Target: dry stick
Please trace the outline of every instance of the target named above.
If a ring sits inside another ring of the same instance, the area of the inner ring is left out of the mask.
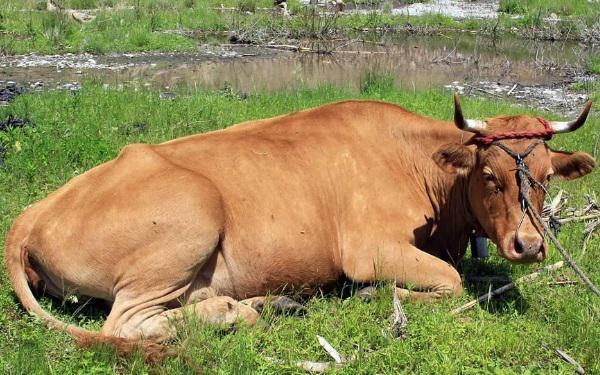
[[[595,213],[597,214],[594,214],[579,216],[570,217],[558,220],[561,224],[574,221],[589,220],[600,218],[600,213]]]
[[[518,83],[515,83],[514,85],[507,94],[507,96],[510,96],[514,90],[515,90],[518,85]]]
[[[600,290],[579,267],[560,243],[548,226],[544,221],[537,211],[531,208],[534,207],[527,194],[522,196],[528,205],[529,212],[540,222],[547,234],[550,239],[554,244],[556,248],[569,265],[588,287],[600,298]]]
[[[563,280],[565,281],[556,281],[548,282],[547,285],[552,286],[572,285],[574,285],[580,282],[579,281],[567,280]]]
[[[575,367],[575,371],[579,374],[585,374],[585,371],[579,363],[573,359],[573,358],[563,351],[559,349],[556,349],[557,354],[564,360],[569,363]]]
[[[547,271],[550,272],[563,267],[564,263],[562,260],[558,262],[547,266],[537,271],[527,275],[519,278],[513,282],[509,283],[490,292],[486,293],[471,301],[459,307],[452,310],[450,314],[458,314],[470,309],[482,302],[486,301],[492,297],[499,295],[513,288],[517,284],[522,282],[534,280],[535,279]]]

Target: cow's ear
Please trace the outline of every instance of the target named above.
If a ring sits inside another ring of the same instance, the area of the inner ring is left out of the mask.
[[[475,163],[475,156],[473,151],[463,144],[452,143],[441,146],[432,156],[433,159],[441,169],[449,173],[467,174],[473,167]]]
[[[551,151],[551,160],[553,169],[556,176],[563,179],[570,180],[578,178],[586,175],[592,171],[596,165],[594,158],[588,154],[583,152],[577,152],[573,153],[556,151]]]

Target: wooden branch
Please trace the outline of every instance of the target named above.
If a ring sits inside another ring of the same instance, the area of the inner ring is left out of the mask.
[[[578,281],[572,280],[565,280],[561,281],[552,281],[547,283],[547,285],[552,286],[572,285],[575,285],[579,283]]]
[[[585,371],[580,364],[571,357],[565,352],[559,349],[556,349],[556,352],[561,358],[575,367],[575,371],[579,374],[585,374]]]
[[[507,284],[503,286],[484,294],[460,307],[456,308],[451,311],[451,314],[458,314],[468,310],[480,303],[514,288],[515,285],[526,281],[530,281],[535,279],[541,275],[546,272],[550,272],[558,269],[564,266],[564,261],[559,261],[559,262],[549,265],[537,271],[519,278],[513,282]]]
[[[594,214],[586,215],[570,217],[559,219],[558,220],[561,224],[574,221],[589,220],[600,218],[600,213],[596,213]]]

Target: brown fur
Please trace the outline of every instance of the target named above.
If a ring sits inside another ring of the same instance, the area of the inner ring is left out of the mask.
[[[462,293],[461,278],[452,265],[464,255],[469,231],[481,227],[499,247],[500,254],[513,261],[530,261],[535,259],[514,252],[514,233],[519,211],[513,160],[495,148],[468,144],[472,134],[459,131],[454,124],[417,115],[389,103],[350,100],[267,120],[250,121],[225,130],[191,136],[156,145],[129,145],[116,158],[79,176],[28,209],[14,223],[6,242],[6,264],[15,292],[27,310],[41,317],[52,328],[67,331],[81,343],[98,342],[113,344],[123,353],[141,346],[150,353],[164,353],[167,349],[151,344],[174,336],[174,321],[184,321],[189,314],[211,324],[230,325],[241,321],[252,326],[259,314],[238,300],[295,290],[308,293],[343,276],[359,282],[396,279],[399,297],[429,301]],[[48,292],[58,297],[73,293],[100,298],[113,305],[100,334],[60,322],[41,308],[27,285],[28,279],[33,284],[43,282]],[[594,165],[588,155],[555,153],[540,144],[528,160],[532,172],[541,180],[554,165],[555,173],[572,178],[588,173]],[[541,124],[528,116],[488,119],[491,131],[534,128]],[[521,230],[522,239],[535,243],[540,234],[528,218]],[[507,141],[517,152],[527,148],[529,140]],[[482,173],[486,167],[496,175],[492,178]],[[535,203],[541,206],[542,196],[536,192]],[[496,183],[502,184],[502,193],[496,192]]]

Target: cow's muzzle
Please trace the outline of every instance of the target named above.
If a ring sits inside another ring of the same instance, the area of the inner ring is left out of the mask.
[[[512,262],[519,263],[525,263],[540,262],[545,259],[547,251],[547,247],[543,238],[537,233],[533,234],[521,234],[517,237],[513,234],[507,235],[501,250],[503,256]]]

